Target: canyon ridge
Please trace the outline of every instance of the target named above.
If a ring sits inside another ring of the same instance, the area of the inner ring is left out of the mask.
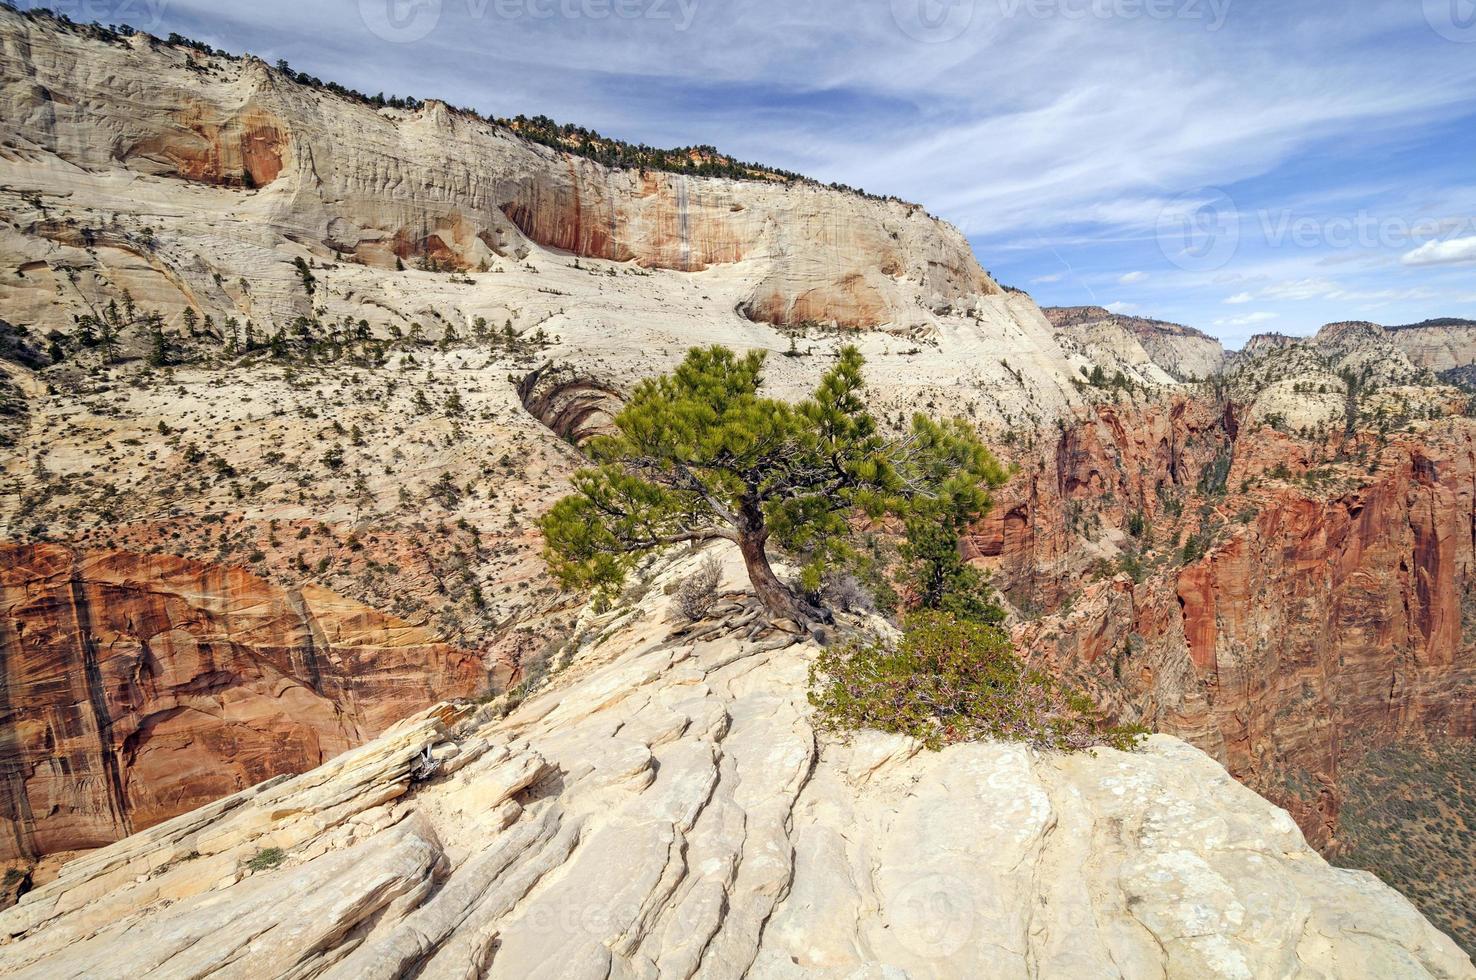
[[[254,59],[0,8],[0,656],[0,857],[8,867],[0,969],[25,975],[805,975],[896,966],[915,975],[1057,975],[1112,961],[1121,975],[1474,976],[1476,876],[1467,781],[1476,757],[1476,322],[1331,323],[1309,339],[1264,335],[1237,352],[1192,327],[1085,308],[1044,309],[982,268],[961,233],[922,208],[692,151],[682,169],[607,166],[589,148],[433,101],[382,106]],[[1087,692],[1114,719],[1154,730],[1141,752],[1062,756],[1000,742],[935,752],[874,732],[844,742],[816,732],[803,691],[816,643],[760,618],[727,551],[721,603],[705,622],[685,623],[669,597],[697,560],[686,552],[654,559],[613,607],[562,590],[546,572],[538,524],[636,385],[708,343],[766,352],[765,392],[792,400],[806,395],[845,343],[860,348],[876,417],[898,429],[915,410],[968,419],[1014,471],[959,547],[992,580],[1020,654]],[[941,922],[919,922],[915,907],[943,900]]]

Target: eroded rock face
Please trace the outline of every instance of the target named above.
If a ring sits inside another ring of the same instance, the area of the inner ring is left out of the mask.
[[[1451,419],[1367,448],[1371,465],[1346,464],[1336,482],[1318,485],[1294,482],[1311,467],[1309,444],[1265,428],[1239,432],[1234,418],[1180,400],[1133,413],[1108,405],[1059,437],[1054,464],[1024,474],[969,545],[1012,595],[1055,613],[1021,629],[1020,640],[1084,684],[1116,712],[1186,738],[1224,763],[1234,775],[1290,811],[1315,844],[1336,850],[1340,768],[1372,749],[1408,736],[1476,736],[1476,644],[1473,639],[1476,502],[1476,425]],[[1122,531],[1138,512],[1161,557],[1147,562],[1139,581],[1119,572],[1119,556],[1140,546]],[[1200,508],[1207,504],[1215,527],[1207,556],[1184,563],[1179,543],[1202,528]],[[1095,559],[1106,569],[1083,589],[1080,580]],[[1211,484],[1224,466],[1218,494]]]
[[[1438,373],[1470,367],[1476,360],[1476,321],[1453,318],[1443,318],[1412,324],[1386,327],[1389,339],[1404,352],[1414,364]]]
[[[171,117],[172,126],[118,150],[119,160],[131,168],[220,185],[253,188],[266,187],[279,175],[289,148],[289,138],[282,123],[269,112],[251,104],[227,116],[214,105],[193,101],[178,108]]]
[[[0,81],[9,136],[90,172],[128,171],[242,189],[239,203],[259,219],[255,230],[283,236],[321,254],[385,268],[421,260],[446,269],[478,270],[500,257],[522,258],[530,243],[591,257],[688,272],[748,261],[753,285],[743,308],[753,319],[782,324],[822,321],[857,327],[903,324],[916,308],[971,310],[980,297],[1001,292],[976,261],[962,235],[914,205],[869,199],[805,183],[781,184],[616,170],[535,144],[434,101],[414,112],[380,109],[297,84],[253,59],[229,60],[139,37],[111,42],[0,10]]]
[[[1221,372],[1227,366],[1227,354],[1219,341],[1191,327],[1147,318],[1114,314],[1103,307],[1048,307],[1044,312],[1057,329],[1069,335],[1096,336],[1098,349],[1106,349],[1108,356],[1096,361],[1110,370],[1116,361],[1125,362],[1130,371],[1135,366],[1146,381],[1160,381],[1144,371],[1134,353],[1141,353],[1174,381],[1209,378]],[[1132,352],[1126,358],[1101,336],[1116,332],[1125,340],[1130,337],[1142,351]]]
[[[583,374],[569,366],[549,363],[542,366],[525,377],[519,384],[519,397],[526,410],[562,439],[579,446],[596,435],[614,431],[613,420],[623,407],[624,397],[615,384]]]
[[[0,969],[18,977],[171,975],[381,977],[817,976],[1015,977],[1092,975],[1171,976],[1473,977],[1471,961],[1371,874],[1333,869],[1308,848],[1293,822],[1183,742],[1157,735],[1141,753],[1061,756],[1003,744],[960,745],[933,755],[900,738],[863,734],[847,745],[816,737],[804,698],[806,668],[816,649],[703,628],[674,635],[662,586],[692,571],[695,557],[663,571],[640,606],[585,619],[591,637],[549,691],[498,722],[441,712],[414,719],[313,772],[251,789],[75,861],[0,917]],[[724,550],[729,581],[741,574],[736,554]]]
[[[1225,411],[1203,401],[1179,395],[1141,405],[1098,404],[1051,436],[1017,453],[1021,472],[997,493],[992,509],[962,542],[964,555],[990,567],[995,583],[1024,606],[1042,611],[1054,609],[1066,595],[1079,588],[1082,567],[1116,548],[1096,552],[1083,538],[1090,525],[1118,529],[1127,527],[1131,514],[1142,513],[1149,522],[1163,517],[1173,498],[1193,490],[1205,465],[1228,451],[1230,439]]]
[[[114,551],[76,551],[57,545],[0,545],[0,650],[4,667],[0,803],[4,826],[0,855],[11,857],[97,847],[278,774],[303,772],[378,734],[395,721],[442,698],[475,695],[488,681],[479,654],[439,643],[424,630],[317,587],[282,590],[242,570],[179,558]]]

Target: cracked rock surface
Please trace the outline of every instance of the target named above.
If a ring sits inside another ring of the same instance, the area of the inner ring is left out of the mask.
[[[1365,873],[1334,869],[1309,848],[1289,817],[1234,781],[1209,757],[1177,740],[1157,735],[1142,752],[1065,756],[1008,744],[966,744],[931,754],[903,739],[863,733],[847,745],[816,738],[804,694],[813,645],[677,623],[663,590],[696,567],[692,556],[667,568],[638,601],[583,620],[585,642],[549,686],[501,720],[468,708],[436,708],[302,776],[270,781],[87,855],[0,916],[0,972],[21,977],[939,977],[1476,977],[1469,960],[1403,898]],[[727,582],[738,582],[737,555],[728,555]]]

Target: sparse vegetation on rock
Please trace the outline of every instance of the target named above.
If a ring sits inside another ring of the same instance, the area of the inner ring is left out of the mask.
[[[706,614],[716,599],[716,589],[721,577],[721,565],[714,557],[708,557],[694,574],[682,582],[675,595],[676,603],[679,610],[688,620],[701,620]]]
[[[722,346],[692,350],[675,373],[641,383],[613,423],[618,434],[594,438],[589,447],[596,465],[574,474],[575,493],[559,502],[542,522],[551,567],[570,588],[617,589],[637,557],[674,544],[726,539],[739,544],[753,588],[774,616],[826,622],[831,616],[781,581],[770,566],[769,540],[805,557],[806,586],[817,589],[825,572],[847,553],[851,518],[857,513],[911,516],[910,530],[959,528],[988,508],[988,486],[1002,484],[1006,473],[964,422],[939,423],[917,414],[906,437],[886,439],[865,405],[861,354],[845,346],[810,398],[797,406],[759,395],[764,356],[756,351],[740,357]],[[928,587],[958,571],[930,538],[914,542],[913,557],[924,567]]]
[[[817,728],[844,734],[863,727],[916,738],[934,751],[954,742],[996,739],[1023,741],[1041,748],[1079,750],[1099,745],[1128,750],[1147,732],[1140,726],[1102,725],[1093,703],[1040,670],[1028,667],[1014,652],[1008,634],[998,626],[958,619],[946,613],[923,611],[910,616],[899,640],[855,639],[823,651],[812,664],[810,701],[817,711]]]

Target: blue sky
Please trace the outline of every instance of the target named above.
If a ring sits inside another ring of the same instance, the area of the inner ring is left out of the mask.
[[[223,5],[211,0],[63,0],[49,4],[80,20],[125,21],[161,34],[173,30],[364,89],[439,98],[499,115],[544,113],[622,138],[665,145],[711,143],[737,156],[914,200],[963,229],[987,269],[1048,305],[1092,303],[1196,325],[1236,347],[1255,331],[1306,333],[1340,318],[1402,323],[1437,316],[1476,316],[1476,0],[321,0]]]

